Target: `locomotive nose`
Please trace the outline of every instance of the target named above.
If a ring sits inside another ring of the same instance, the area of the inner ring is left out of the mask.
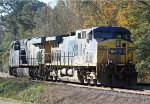
[[[131,44],[132,43],[127,42],[129,41],[118,39],[114,39],[112,40],[111,40],[99,43],[98,48],[98,59],[99,57],[98,61],[101,62],[99,61],[103,62],[107,62],[110,63],[109,59],[110,60],[112,61],[110,62],[117,65],[118,64],[128,64],[130,61],[130,63],[133,62],[134,58],[133,60],[134,57],[133,56],[134,54],[132,49],[131,51],[132,47],[130,50]]]

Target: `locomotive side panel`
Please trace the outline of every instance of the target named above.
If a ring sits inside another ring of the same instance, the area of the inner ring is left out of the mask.
[[[49,42],[44,42],[43,44],[45,51],[45,62],[46,64],[50,64],[51,62],[51,43]]]
[[[93,28],[89,28],[91,29],[87,29],[77,30],[76,33],[76,45],[74,46],[75,50],[77,50],[76,52],[77,54],[75,58],[74,65],[79,66],[87,66],[85,67],[92,66],[96,66],[97,58],[96,59],[97,54],[97,50],[96,49],[97,45],[97,41],[94,39],[92,39],[92,34],[90,34],[90,33]],[[89,39],[88,40],[89,34],[91,38]]]
[[[74,36],[66,36],[62,37],[63,39],[64,40],[60,43],[56,42],[58,41],[53,41],[52,44],[52,64],[51,62],[52,67],[50,67],[50,74],[51,78],[56,79],[57,76],[59,80],[65,81],[75,82],[82,83],[87,83],[87,79],[91,79],[90,78],[94,79],[97,77],[95,76],[96,70],[96,65],[97,57],[96,59],[97,52],[96,47],[97,41],[94,39],[87,40],[88,33],[92,30],[90,29],[85,29],[83,30],[78,30]]]
[[[19,54],[20,46],[20,42],[18,41],[16,41],[12,43],[11,46],[9,60],[9,66],[12,67],[19,67]]]

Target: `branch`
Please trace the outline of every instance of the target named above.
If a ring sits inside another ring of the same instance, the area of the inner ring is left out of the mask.
[[[138,0],[137,1],[145,5],[149,8],[150,8],[150,6],[146,1]]]

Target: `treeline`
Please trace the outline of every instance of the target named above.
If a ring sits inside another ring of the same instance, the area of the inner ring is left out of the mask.
[[[134,0],[135,1],[119,0],[57,0],[57,4],[53,8],[46,4],[37,0],[0,0],[0,11],[1,15],[0,26],[0,41],[1,45],[0,46],[2,50],[8,50],[9,45],[13,40],[25,38],[48,36],[64,34],[83,28],[87,28],[97,26],[120,26],[124,27],[128,29],[132,32],[132,37],[133,41],[136,45],[137,49],[136,51],[137,63],[137,68],[139,72],[143,79],[142,80],[150,80],[150,76],[149,78],[150,72],[150,1]],[[8,60],[7,56],[8,54],[6,51],[2,58],[3,63],[7,62]],[[5,70],[8,66],[5,64],[2,65]]]

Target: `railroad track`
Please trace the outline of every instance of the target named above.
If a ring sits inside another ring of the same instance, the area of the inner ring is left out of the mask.
[[[139,83],[136,85],[143,86],[150,86],[150,83]]]
[[[96,87],[98,86],[92,86],[79,84],[75,83],[65,82],[60,82],[48,81],[44,81],[44,83],[57,84],[70,86],[84,88],[92,89],[101,90],[110,91],[124,93],[128,93],[142,95],[149,95],[150,97],[150,84],[149,86],[147,85],[145,86],[141,84],[143,83],[140,83],[140,86],[137,84],[138,85],[131,88],[126,89],[124,88],[113,88],[100,86]],[[35,80],[30,80],[32,81],[40,83],[43,83],[43,81]]]
[[[65,82],[61,83],[63,82],[46,81],[34,80],[29,80],[31,81],[39,83],[47,83],[58,84],[70,86],[84,88],[92,89],[101,90],[110,91],[124,93],[129,93],[143,95],[149,95],[150,97],[150,84],[148,83],[138,83],[137,86],[135,86],[131,88],[126,89],[124,88],[114,88],[99,86],[100,87],[94,86],[84,85],[75,83]],[[0,71],[0,77],[7,78],[15,78],[13,77],[8,75],[10,74],[6,73],[1,73]]]

